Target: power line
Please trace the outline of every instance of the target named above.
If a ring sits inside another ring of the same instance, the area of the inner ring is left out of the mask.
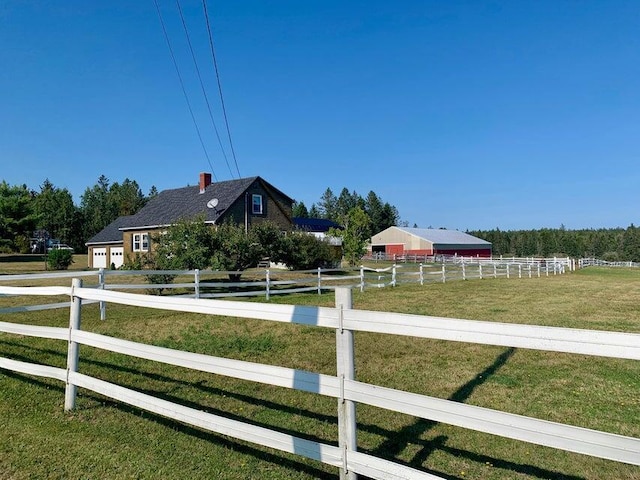
[[[213,166],[203,141],[201,133],[191,106],[177,62],[169,38],[161,13],[157,0],[154,0],[155,7],[162,27],[163,32],[179,81],[186,102],[203,151],[210,167],[214,178],[217,181]]]
[[[221,104],[226,127],[230,146],[236,169],[240,178],[240,173],[236,156],[231,136],[222,90],[220,78],[215,52],[212,33],[211,30],[207,8],[206,0],[202,0],[203,7],[209,39],[210,48],[214,65]]]
[[[178,9],[185,34],[191,55],[199,81],[201,88],[207,107],[210,119],[212,123],[219,145],[228,168],[232,178],[235,176],[230,166],[227,155],[224,148],[213,116],[212,111],[204,85],[193,48],[181,5],[179,0],[176,0],[177,9]]]

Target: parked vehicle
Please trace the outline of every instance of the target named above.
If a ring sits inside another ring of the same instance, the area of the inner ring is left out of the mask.
[[[47,252],[49,252],[53,250],[68,250],[72,252],[74,251],[73,248],[66,244],[58,243],[53,245],[47,249]]]

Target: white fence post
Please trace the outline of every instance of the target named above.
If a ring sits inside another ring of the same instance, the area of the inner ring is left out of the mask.
[[[200,280],[200,273],[199,269],[195,269],[194,276],[194,281],[195,295],[194,295],[196,299],[200,299],[200,284],[199,286]]]
[[[483,279],[482,264],[480,263],[478,264],[479,270],[479,278],[482,279]]]
[[[508,262],[506,265],[506,274],[508,280],[510,277],[510,265]]]
[[[396,286],[397,278],[397,266],[394,262],[394,264],[392,268],[392,279],[391,283],[394,288]]]
[[[319,296],[321,293],[321,267],[318,267],[317,276],[317,292]]]
[[[69,411],[75,408],[76,393],[77,387],[69,381],[69,373],[78,371],[79,355],[79,344],[71,340],[71,336],[74,330],[79,330],[81,322],[81,298],[75,296],[74,293],[75,288],[82,288],[82,280],[77,278],[72,279],[71,300],[70,310],[69,331],[67,365],[67,374],[65,392],[64,410]]]
[[[340,480],[357,480],[357,474],[348,470],[347,465],[348,451],[357,451],[356,424],[356,409],[355,402],[344,399],[344,380],[355,380],[355,369],[354,336],[352,331],[343,328],[343,311],[352,309],[352,293],[349,287],[336,287],[335,292],[336,307],[339,311],[340,325],[336,332],[337,375],[340,380],[340,397],[338,401],[338,424],[339,446],[342,450],[344,466],[340,470]]]
[[[266,269],[265,272],[266,292],[266,300],[269,300],[270,298],[270,273],[269,269]]]
[[[442,269],[442,282],[445,283],[446,281],[446,274],[445,265],[443,262]]]
[[[365,278],[364,267],[365,266],[361,265],[360,270],[360,292],[363,292],[365,287]]]
[[[518,264],[518,278],[522,278],[522,265],[520,264]]]
[[[497,278],[497,266],[494,262],[493,264],[493,274],[494,278]]]
[[[423,265],[424,264],[420,263],[419,268],[419,277],[420,285],[424,285],[424,278]]]
[[[104,268],[100,268],[98,278],[99,276],[99,289],[104,290],[105,288],[105,273]],[[100,315],[100,320],[102,321],[106,320],[106,302],[102,301],[99,303]]]
[[[461,266],[462,264],[462,276],[463,280],[466,280],[466,272],[464,260],[463,259]]]

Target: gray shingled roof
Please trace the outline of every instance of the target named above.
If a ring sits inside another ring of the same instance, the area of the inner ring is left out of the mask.
[[[474,236],[456,230],[434,229],[411,228],[401,227],[395,227],[400,230],[427,240],[435,244],[456,245],[482,245],[491,246],[491,243]]]
[[[168,225],[174,224],[178,221],[195,217],[204,214],[206,222],[214,222],[224,215],[224,211],[230,206],[249,188],[251,184],[260,179],[258,176],[246,178],[212,183],[206,187],[205,192],[201,194],[198,185],[162,191],[148,202],[143,208],[134,215],[130,217],[126,225],[120,227],[126,229]],[[215,209],[207,207],[207,203],[214,198],[218,198],[218,204]]]
[[[123,216],[118,218],[86,242],[86,245],[92,244],[111,243],[123,242],[123,238],[122,231],[118,230],[123,226],[128,225],[128,222],[133,216]]]

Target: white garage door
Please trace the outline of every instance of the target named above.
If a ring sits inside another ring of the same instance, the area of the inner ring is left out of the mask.
[[[94,248],[93,251],[93,263],[92,261],[93,268],[107,268],[107,248]]]
[[[123,247],[112,247],[110,250],[110,262],[109,267],[112,263],[115,267],[116,268],[120,268],[123,264],[124,263],[123,258]]]

